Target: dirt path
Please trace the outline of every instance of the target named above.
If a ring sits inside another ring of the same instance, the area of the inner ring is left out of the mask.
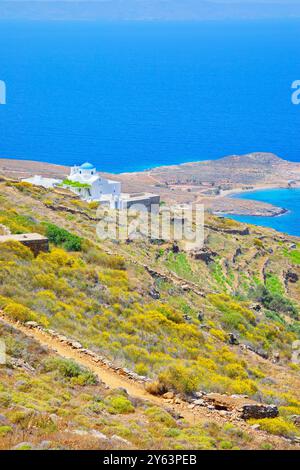
[[[114,370],[100,363],[96,363],[90,357],[53,337],[45,332],[35,328],[30,328],[18,322],[13,321],[2,313],[0,315],[0,321],[6,325],[18,330],[28,337],[33,339],[43,346],[45,346],[54,352],[63,357],[68,359],[72,359],[81,365],[88,368],[95,373],[99,380],[112,389],[119,388],[125,388],[130,396],[149,401],[155,405],[166,408],[168,404],[164,398],[155,396],[148,393],[143,385],[122,375],[120,375]],[[196,413],[191,410],[184,409],[184,418],[194,424],[196,421],[203,420],[208,414],[198,412]],[[170,404],[169,408],[171,408],[179,414],[183,415],[182,406]]]
[[[54,352],[63,357],[68,359],[72,359],[78,363],[88,368],[95,373],[100,380],[110,388],[115,388],[122,387],[126,388],[129,394],[134,397],[144,399],[150,399],[154,402],[159,402],[161,401],[148,393],[143,386],[131,381],[125,377],[119,375],[115,372],[101,364],[95,362],[85,354],[78,351],[54,338],[43,331],[36,329],[29,328],[24,325],[12,321],[3,315],[1,315],[0,319],[3,323],[16,329],[31,338],[35,340],[42,345],[47,347]]]
[[[276,436],[272,436],[262,431],[252,429],[245,421],[239,419],[222,416],[217,410],[211,411],[204,407],[197,407],[197,409],[189,409],[189,403],[179,400],[179,403],[168,403],[164,398],[160,397],[154,396],[147,392],[143,385],[117,373],[116,371],[102,364],[95,363],[90,357],[53,337],[46,332],[35,328],[30,328],[18,322],[13,321],[0,312],[0,321],[4,324],[15,329],[36,341],[41,345],[47,347],[55,353],[65,358],[74,360],[79,364],[88,368],[95,373],[99,380],[112,389],[121,387],[126,389],[129,395],[136,398],[150,402],[155,405],[177,414],[183,418],[191,425],[202,424],[205,422],[214,422],[223,427],[229,420],[233,424],[248,434],[251,438],[253,442],[253,448],[259,448],[260,443],[268,441],[273,444],[275,448],[279,449],[288,448],[299,448],[299,446],[291,443],[285,439]]]

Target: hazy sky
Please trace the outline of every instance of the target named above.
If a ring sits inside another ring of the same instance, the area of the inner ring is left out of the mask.
[[[195,20],[239,18],[244,19],[271,18],[300,18],[300,0],[0,0],[0,19],[13,19],[17,18],[38,19],[90,19],[145,20],[149,19],[168,20]]]
[[[243,4],[247,4],[252,3],[257,4],[261,3],[262,4],[283,4],[281,5],[288,4],[300,4],[300,0],[197,0],[201,3],[215,3],[230,4],[234,3]],[[32,0],[38,2],[47,2],[51,1],[55,2],[59,1],[68,2],[103,2],[118,3],[122,2],[122,3],[126,4],[126,2],[131,3],[133,0]],[[141,3],[145,2],[146,3],[156,3],[160,2],[163,3],[167,3],[178,2],[178,0],[134,0]],[[2,1],[3,2],[25,1],[29,0],[0,0],[0,5]]]
[[[45,2],[49,3],[54,2],[72,2],[91,3],[89,2],[98,3],[113,3],[126,5],[126,3],[131,4],[134,2],[140,3],[151,4],[161,4],[184,3],[184,0],[0,0],[0,7],[2,2],[4,3],[15,2],[25,2],[32,1],[37,3],[41,2]],[[243,5],[241,4],[247,5],[251,4],[256,5],[262,4],[269,5],[273,4],[282,5],[300,5],[300,0],[196,0],[201,4],[209,3],[214,4],[220,4],[229,5],[236,4]]]

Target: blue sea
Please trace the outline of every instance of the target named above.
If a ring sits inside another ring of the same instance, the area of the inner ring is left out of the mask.
[[[226,155],[258,151],[273,152],[286,159],[300,161],[300,107],[291,104],[291,83],[300,78],[300,20],[284,21],[262,21],[178,23],[143,22],[139,23],[55,22],[0,22],[0,79],[7,83],[7,104],[0,107],[0,158],[26,159],[68,165],[90,161],[100,170],[115,173],[141,170],[156,166],[219,158]],[[240,197],[262,200],[291,210],[284,216],[272,218],[236,217],[240,220],[272,227],[291,234],[300,235],[300,190],[272,190],[244,194]]]
[[[268,227],[270,227],[277,230],[291,235],[300,236],[300,188],[295,188],[291,189],[270,189],[244,193],[233,196],[238,198],[262,201],[273,204],[273,205],[287,209],[288,212],[282,215],[274,217],[239,216],[227,216],[232,219],[247,223]]]
[[[115,173],[145,169],[150,167],[199,160],[215,159],[226,155],[260,151],[273,152],[289,160],[300,160],[300,140],[299,136],[300,108],[291,104],[291,83],[300,78],[300,20],[285,21],[170,23],[143,22],[139,23],[55,22],[0,22],[0,80],[5,80],[7,87],[7,105],[0,107],[0,158],[28,159],[70,165],[88,160],[96,164],[98,169]]]

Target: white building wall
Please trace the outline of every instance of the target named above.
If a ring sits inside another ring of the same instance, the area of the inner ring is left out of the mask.
[[[93,200],[100,201],[103,196],[119,197],[121,193],[121,183],[119,182],[103,178],[98,175],[95,168],[85,169],[79,166],[73,166],[71,170],[69,178],[72,181],[84,184],[90,185],[90,189],[85,189],[83,188],[79,189],[70,187],[69,189],[79,194],[81,198],[88,200],[89,199]]]
[[[29,178],[23,179],[20,181],[24,182],[32,184],[32,185],[41,186],[47,189],[53,188],[58,185],[63,181],[59,179],[50,178],[46,178],[39,175],[35,175],[35,176]]]

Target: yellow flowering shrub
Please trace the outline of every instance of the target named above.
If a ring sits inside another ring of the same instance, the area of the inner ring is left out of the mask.
[[[292,423],[286,420],[281,417],[275,418],[267,418],[258,420],[252,419],[248,421],[251,424],[259,424],[261,430],[271,433],[272,434],[278,435],[286,437],[292,437],[296,435],[300,435],[299,429]]]

